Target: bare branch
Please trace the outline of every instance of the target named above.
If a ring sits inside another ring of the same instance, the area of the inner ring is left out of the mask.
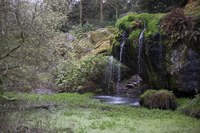
[[[9,64],[5,63],[6,68],[3,70],[0,69],[0,71],[5,71],[1,74],[0,72],[0,76],[5,75],[7,73],[8,69],[8,65]]]
[[[2,57],[0,57],[0,60],[2,60],[9,56],[10,56],[10,54],[14,52],[22,46],[24,44],[22,44],[18,45],[18,46],[14,48],[5,55]]]
[[[18,68],[21,66],[16,66],[8,67],[8,64],[6,64],[6,68],[0,68],[0,71],[3,73],[1,74],[0,72],[0,77],[1,76],[7,73],[7,71]]]

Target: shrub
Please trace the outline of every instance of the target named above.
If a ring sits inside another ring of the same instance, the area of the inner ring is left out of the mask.
[[[73,28],[70,30],[70,34],[71,33],[77,37],[80,38],[86,33],[89,31],[91,31],[95,30],[95,27],[92,25],[88,23],[84,24],[83,26],[79,25],[75,25],[71,27]]]
[[[152,109],[152,108],[167,109],[175,110],[177,105],[176,104],[176,99],[174,94],[169,91],[165,90],[147,90],[145,93],[140,96],[140,102],[141,106],[142,106]]]
[[[200,95],[197,96],[197,97],[192,100],[180,109],[182,113],[183,113],[189,116],[194,117],[199,119],[200,117]]]
[[[166,34],[168,38],[170,38],[172,41],[171,46],[183,43],[188,45],[189,46],[194,48],[195,50],[196,48],[200,50],[200,46],[198,45],[200,41],[200,32],[199,28],[200,24],[200,19],[195,17],[185,15],[183,10],[181,9],[177,9],[169,13],[163,18],[161,22],[161,26]]]
[[[54,73],[55,79],[56,79],[56,83],[59,87],[61,89],[65,91],[72,91],[73,88],[78,86],[83,85],[89,80],[94,80],[98,78],[98,76],[100,76],[104,68],[104,66],[106,63],[106,59],[104,56],[100,55],[96,56],[88,57],[86,58],[81,60],[64,62],[60,63]]]
[[[85,91],[81,89],[88,86],[96,83],[96,89],[102,85],[103,85],[105,79],[108,72],[107,68],[109,64],[110,58],[109,56],[106,56],[102,54],[97,54],[99,55],[89,56],[88,56],[80,60],[74,61],[62,62],[59,64],[54,72],[54,78],[55,76],[56,83],[58,86],[59,91],[76,92],[79,90],[83,91]],[[127,68],[121,64],[115,60],[114,59],[113,66],[114,67],[115,67],[119,64],[122,69],[123,70],[125,70]],[[113,68],[113,72],[115,69],[116,68]]]

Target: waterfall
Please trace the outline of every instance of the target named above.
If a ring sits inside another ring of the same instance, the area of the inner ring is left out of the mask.
[[[119,61],[122,62],[123,62],[124,51],[124,47],[126,42],[126,30],[122,35],[122,40],[120,44],[120,48]],[[117,76],[116,90],[116,94],[119,95],[120,93],[120,88],[119,84],[121,80],[121,67],[119,63],[118,67]]]
[[[146,24],[144,21],[144,28],[141,33],[139,37],[138,51],[138,73],[140,73],[141,69],[141,60],[142,52],[144,37],[144,33],[146,29]]]
[[[113,72],[113,64],[114,60],[113,56],[110,56],[108,64],[108,72],[107,70],[108,74],[107,72],[108,76],[108,80],[107,82],[108,92],[110,96],[110,90],[112,86],[112,84],[111,84],[113,80],[112,78]]]

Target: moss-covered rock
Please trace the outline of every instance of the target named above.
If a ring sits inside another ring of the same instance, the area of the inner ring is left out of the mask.
[[[114,34],[112,33],[115,32],[115,28],[108,27],[110,28],[103,28],[93,31],[92,31],[88,33],[87,32],[88,36],[89,40],[90,38],[91,43],[95,45],[101,41],[104,40],[110,36]]]
[[[176,99],[174,94],[169,91],[165,90],[147,90],[145,93],[140,96],[140,104],[145,107],[152,109],[153,108],[164,109],[168,109],[175,110],[177,106],[176,103]]]
[[[141,31],[144,27],[145,23],[146,25],[146,29],[145,36],[148,37],[148,36],[158,32],[159,30],[159,23],[161,19],[164,15],[165,14],[154,14],[142,13],[140,14],[132,13],[125,16],[123,17],[117,21],[116,26],[119,30],[127,30],[129,33],[129,39],[132,39],[129,41],[134,41],[132,40],[138,38]]]
[[[111,47],[112,49],[110,42],[110,38],[106,38],[108,39],[103,40],[96,44],[96,46],[91,52],[91,54],[95,55],[104,53],[105,54],[110,55],[111,51]]]
[[[165,15],[163,14],[153,14],[143,13],[141,14],[131,13],[121,18],[117,21],[116,26],[119,30],[115,37],[113,38],[112,45],[112,54],[115,58],[119,60],[120,46],[120,45],[123,41],[125,41],[124,50],[123,60],[122,63],[129,67],[131,71],[130,72],[129,74],[132,75],[137,73],[138,71],[138,45],[139,41],[138,39],[142,30],[144,29],[144,25],[146,27],[145,36],[147,38],[152,35],[153,35],[159,31],[159,25],[160,19]],[[126,34],[126,39],[124,40],[123,39],[124,34]]]
[[[182,112],[187,115],[193,117],[200,119],[200,96],[199,95],[187,104],[181,108],[181,112]]]

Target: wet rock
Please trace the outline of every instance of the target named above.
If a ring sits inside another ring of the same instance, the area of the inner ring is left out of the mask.
[[[174,79],[174,88],[177,88],[177,91],[183,92],[184,93],[193,95],[200,92],[200,54],[192,49],[186,46],[187,45],[182,45],[177,48],[172,50],[171,54],[168,56],[172,57],[170,58],[170,62],[172,63],[168,68],[168,72],[170,73],[172,78]]]

